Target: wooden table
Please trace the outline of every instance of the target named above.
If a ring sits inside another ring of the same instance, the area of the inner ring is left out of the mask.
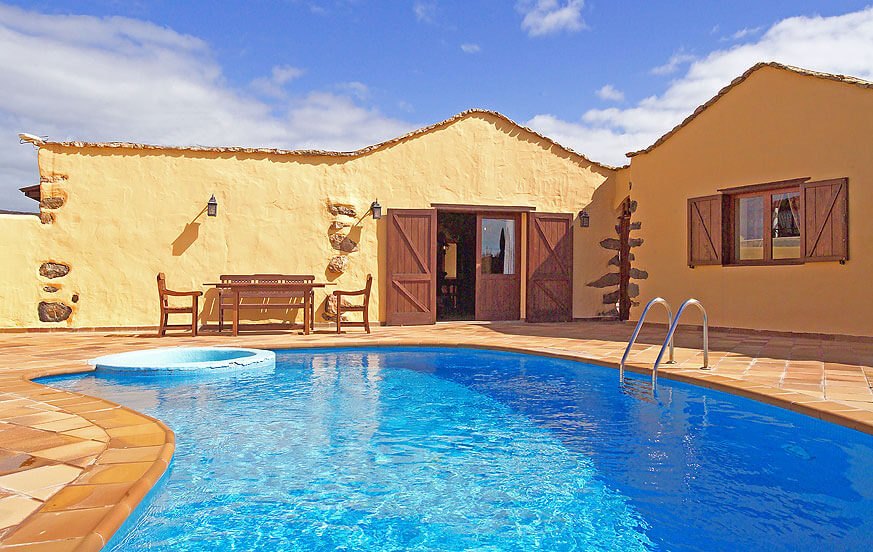
[[[275,292],[298,292],[302,294],[303,301],[303,334],[309,334],[312,323],[310,319],[312,308],[313,295],[312,291],[316,288],[323,288],[329,285],[337,285],[333,283],[305,282],[266,283],[229,282],[204,283],[204,285],[213,286],[220,290],[227,289],[232,291],[233,305],[232,336],[238,336],[239,322],[240,301],[244,294],[245,298],[268,298],[275,297]],[[279,304],[271,305],[265,304],[263,308],[288,308],[284,305]]]

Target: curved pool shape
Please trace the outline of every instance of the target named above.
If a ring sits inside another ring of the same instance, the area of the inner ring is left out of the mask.
[[[126,374],[94,374],[44,379],[46,384],[110,399],[163,420],[177,432],[176,456],[162,483],[105,548],[114,551],[300,550],[426,550],[725,551],[867,550],[873,538],[873,436],[743,398],[663,379],[656,397],[632,374],[627,387],[618,386],[616,370],[562,360],[518,354],[461,349],[385,348],[278,352],[275,370],[225,378],[133,378]]]
[[[276,356],[273,351],[230,347],[171,347],[137,351],[102,356],[89,361],[98,371],[153,374],[158,373],[173,374],[214,373],[256,368],[269,368],[275,365]]]

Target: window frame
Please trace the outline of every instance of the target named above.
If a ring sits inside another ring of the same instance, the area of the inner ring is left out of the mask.
[[[787,259],[772,259],[772,213],[770,209],[773,194],[797,192],[801,199],[798,206],[798,221],[804,221],[802,183],[808,179],[799,180],[776,182],[769,184],[749,186],[731,189],[718,190],[724,195],[724,209],[727,216],[723,218],[723,252],[725,261],[724,266],[754,266],[777,265],[791,265],[804,264],[803,253],[803,245],[806,239],[804,224],[798,224],[800,235],[801,250],[798,257]],[[736,236],[738,221],[738,208],[739,198],[761,197],[763,201],[762,217],[763,259],[754,259],[740,260],[736,248]]]

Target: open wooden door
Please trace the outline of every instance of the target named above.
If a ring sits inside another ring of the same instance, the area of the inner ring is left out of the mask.
[[[558,213],[529,213],[528,236],[528,272],[526,312],[526,321],[531,322],[572,321],[573,253],[573,215]]]
[[[388,279],[386,324],[391,325],[412,325],[433,324],[436,320],[436,233],[437,222],[436,209],[388,209],[387,214],[388,223],[387,236],[387,273]]]
[[[521,281],[520,242],[520,218],[518,214],[505,212],[481,213],[477,213],[476,273],[476,285],[475,316],[477,320],[520,320]]]

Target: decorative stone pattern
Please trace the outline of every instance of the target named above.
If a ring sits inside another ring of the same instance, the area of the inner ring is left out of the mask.
[[[359,250],[357,243],[346,236],[339,234],[330,234],[329,240],[332,247],[337,250],[346,253],[351,253]]]
[[[337,297],[331,294],[327,298],[322,316],[326,320],[332,322],[336,322],[336,315],[337,307],[336,309]],[[343,297],[342,304],[344,307],[353,305]],[[342,315],[342,321],[347,321],[348,319],[346,315]]]
[[[333,273],[338,274],[342,273],[346,271],[348,267],[349,261],[348,257],[343,255],[337,255],[331,259],[329,263],[327,268],[329,272]]]
[[[59,302],[49,302],[41,301],[38,306],[38,315],[41,322],[60,322],[68,319],[72,312],[72,309],[68,306]]]
[[[41,210],[39,214],[39,219],[42,224],[52,224],[55,218],[53,213],[47,211]]]
[[[43,291],[50,293],[54,293],[58,291],[59,291],[60,288],[51,285],[47,285],[43,287]]]
[[[357,214],[354,208],[346,205],[336,204],[329,204],[328,207],[328,211],[333,215],[345,215],[351,217],[356,217]]]
[[[47,197],[41,199],[40,204],[40,208],[49,209],[57,209],[63,206],[66,200],[62,197]]]
[[[613,289],[603,294],[603,304],[610,307],[602,311],[598,314],[605,318],[613,318],[619,315],[616,305],[620,300],[620,289]],[[587,286],[597,288],[610,288],[619,287],[621,283],[620,273],[610,271],[596,280],[589,282]],[[620,235],[617,237],[607,237],[600,241],[600,246],[611,251],[620,251],[621,245]],[[648,279],[648,272],[631,266],[629,273],[630,280]],[[629,281],[627,289],[628,297],[633,298],[639,296],[639,285]],[[620,267],[621,261],[618,253],[606,262],[609,267]],[[639,247],[643,242],[642,238],[629,237],[628,242],[629,248]],[[641,230],[641,221],[634,221],[629,224],[629,231]],[[637,210],[637,201],[629,201],[628,210],[631,215]],[[635,256],[631,251],[627,256],[631,262],[635,260]],[[620,233],[620,225],[616,224],[615,229],[616,235]],[[637,306],[639,302],[631,301],[631,306]]]
[[[334,231],[338,231],[351,226],[350,224],[340,221],[333,221],[330,227],[330,230]]]
[[[71,268],[69,265],[63,263],[51,262],[44,262],[40,267],[39,274],[44,277],[52,279],[65,276],[70,272]]]

